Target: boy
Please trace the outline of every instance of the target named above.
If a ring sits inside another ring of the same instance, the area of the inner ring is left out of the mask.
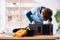
[[[30,24],[43,24],[44,19],[46,22],[48,19],[48,24],[51,24],[52,18],[51,19],[52,14],[52,10],[48,8],[42,7],[38,7],[36,8],[35,8],[26,13],[26,15],[30,22]]]

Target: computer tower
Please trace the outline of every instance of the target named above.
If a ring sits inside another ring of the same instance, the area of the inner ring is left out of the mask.
[[[53,25],[51,24],[30,24],[29,26],[31,30],[34,30],[34,33],[37,33],[41,35],[53,35]]]

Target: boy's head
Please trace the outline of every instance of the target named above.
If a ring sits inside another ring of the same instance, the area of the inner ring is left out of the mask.
[[[52,10],[48,8],[43,8],[41,12],[43,19],[44,20],[46,21],[47,20],[52,16]]]

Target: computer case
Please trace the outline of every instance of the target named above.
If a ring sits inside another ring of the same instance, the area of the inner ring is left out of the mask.
[[[41,35],[53,35],[53,25],[51,24],[29,24],[30,29],[35,31],[33,32],[36,33],[37,33]]]

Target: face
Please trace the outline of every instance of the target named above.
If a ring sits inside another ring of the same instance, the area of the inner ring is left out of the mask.
[[[42,9],[41,13],[41,17],[43,17],[44,14],[43,13],[45,9]]]
[[[45,10],[45,9],[46,8],[42,9],[41,13],[41,17],[44,18],[42,19],[46,21],[48,19],[45,18],[46,16],[45,12],[44,14]]]
[[[45,9],[42,9],[41,13],[43,16],[43,13]]]

